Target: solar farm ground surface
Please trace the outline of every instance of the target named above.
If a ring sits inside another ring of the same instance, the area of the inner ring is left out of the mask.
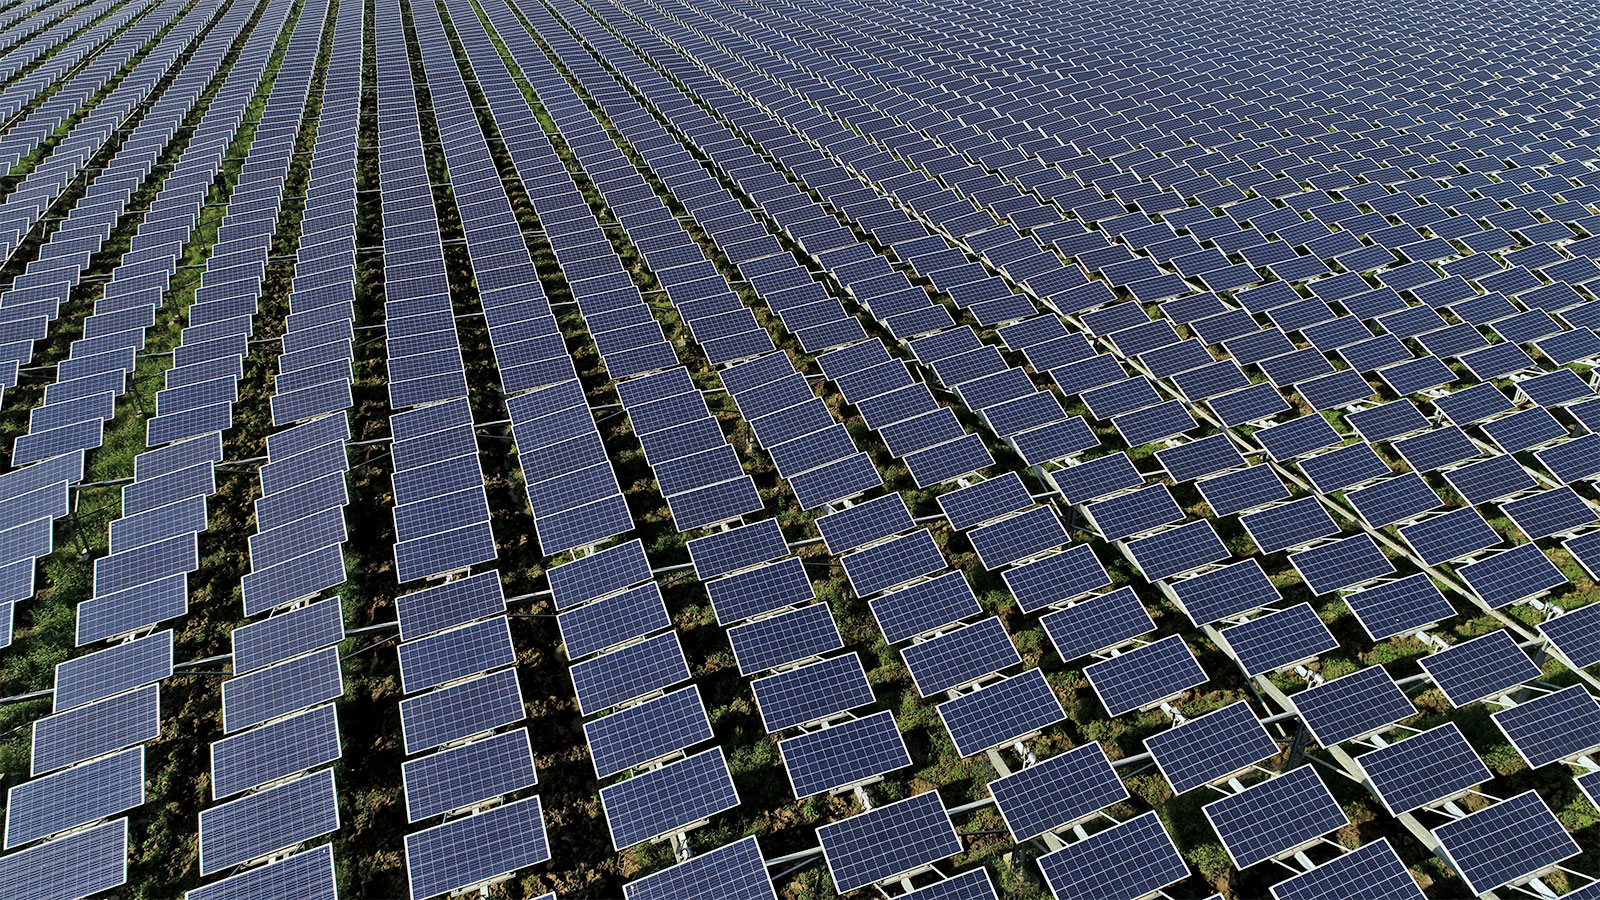
[[[0,147],[15,157],[0,184],[0,424],[12,459],[1,479],[0,771],[9,790],[0,895],[216,899],[256,878],[283,896],[426,897],[491,880],[490,897],[723,897],[740,876],[787,899],[943,885],[952,896],[1129,897],[1527,896],[1600,891],[1600,624],[1599,449],[1600,165],[1592,39],[1600,8],[1573,7],[1563,19],[1433,0],[1418,7],[1144,3],[1111,20],[1094,4],[416,0],[28,0],[0,8]],[[627,573],[600,587],[573,574],[603,558]]]

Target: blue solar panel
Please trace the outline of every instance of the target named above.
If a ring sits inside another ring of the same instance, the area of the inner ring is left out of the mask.
[[[489,571],[419,591],[402,594],[396,599],[397,613],[400,623],[402,639],[409,641],[450,627],[505,612],[505,599],[498,571]]]
[[[928,697],[969,683],[989,674],[1021,663],[1021,659],[999,619],[990,616],[970,626],[953,630],[926,641],[915,643],[904,649],[902,655],[921,696]]]
[[[752,836],[698,855],[671,867],[625,884],[623,889],[626,900],[777,900],[756,839]]]
[[[1204,683],[1208,678],[1180,636],[1172,635],[1155,642],[1085,667],[1085,674],[1110,714],[1117,715],[1153,705]]]
[[[1372,666],[1332,680],[1293,695],[1291,701],[1314,738],[1321,746],[1328,747],[1384,730],[1393,724],[1415,715],[1417,711],[1405,694],[1381,666]]]
[[[753,675],[785,665],[816,657],[842,646],[842,641],[830,609],[826,603],[816,603],[772,616],[764,617],[728,630],[728,637],[743,676]]]
[[[337,900],[332,847],[331,843],[322,845],[267,865],[248,870],[206,886],[188,891],[185,900],[278,900],[282,898],[301,898],[305,900]]]
[[[812,600],[815,594],[802,562],[797,556],[785,559],[707,582],[706,587],[719,623],[727,626],[764,614]]]
[[[836,888],[839,892],[847,892],[879,882],[961,852],[962,844],[936,791],[929,791],[818,827],[817,835]]]
[[[935,578],[873,598],[869,603],[887,642],[898,643],[981,613],[982,608],[962,572],[949,572]]]
[[[911,759],[892,714],[885,711],[780,741],[779,746],[796,798],[803,798],[865,782],[911,764]]]
[[[635,638],[671,627],[671,622],[658,586],[652,582],[567,610],[559,615],[558,622],[567,656],[572,660],[582,659]]]
[[[1385,837],[1346,853],[1303,873],[1292,877],[1271,887],[1274,900],[1423,900],[1424,895],[1402,861],[1398,857]]]
[[[690,677],[683,651],[675,632],[668,632],[649,639],[575,665],[570,670],[575,686],[580,708],[585,715],[596,713],[686,680]]]
[[[173,631],[167,630],[57,664],[56,670],[53,711],[60,712],[164,679],[171,675],[173,662]]]
[[[0,891],[5,896],[70,900],[95,894],[123,884],[127,881],[128,820],[123,818],[0,858]]]
[[[1309,604],[1302,603],[1223,630],[1221,635],[1246,675],[1255,676],[1286,668],[1338,647],[1337,641]]]
[[[737,806],[739,801],[720,746],[600,789],[614,848],[622,850],[649,839],[681,830],[710,816]]]
[[[340,827],[332,769],[327,769],[203,810],[200,814],[200,872],[206,875],[262,857],[333,831]]]
[[[985,686],[939,705],[938,710],[961,756],[967,756],[1020,739],[1066,718],[1061,705],[1041,671],[1035,668],[1014,677]]]
[[[1019,842],[1081,822],[1103,809],[1130,797],[1099,744],[1091,742],[989,782],[998,808],[1014,839]]]
[[[1227,778],[1275,755],[1278,751],[1277,744],[1245,703],[1241,701],[1187,721],[1163,732],[1145,739],[1145,745],[1176,794]]]
[[[331,703],[211,743],[212,797],[218,799],[302,772],[339,758],[341,754],[336,711]]]
[[[586,723],[584,727],[597,777],[603,779],[710,739],[712,732],[697,686],[692,685]]]
[[[1475,786],[1493,777],[1454,723],[1446,723],[1358,757],[1357,762],[1375,793],[1392,814],[1399,815],[1457,798]]]
[[[1576,668],[1586,668],[1600,661],[1600,604],[1591,603],[1546,620],[1538,625],[1539,630],[1550,640],[1557,652]]]
[[[9,849],[104,819],[137,806],[144,801],[144,747],[134,747],[118,753],[13,786],[8,792],[5,823],[5,847]]]
[[[404,745],[408,755],[478,734],[523,719],[525,713],[514,669],[505,669],[488,675],[429,692],[401,701],[401,722]]]
[[[1538,767],[1587,755],[1600,746],[1600,703],[1581,685],[1574,685],[1495,712],[1490,716],[1532,768]]]
[[[1093,897],[1126,900],[1147,896],[1187,876],[1189,870],[1155,812],[1150,811],[1040,857],[1039,864],[1052,893],[1057,897]]]
[[[945,567],[945,561],[927,528],[903,536],[845,556],[840,559],[852,587],[857,596],[868,597],[917,577],[935,572]]]
[[[1004,571],[1003,577],[1024,612],[1033,612],[1056,604],[1073,600],[1110,584],[1111,579],[1088,544],[1079,544],[1061,553],[1053,554]]]
[[[778,559],[788,554],[789,549],[776,519],[767,519],[752,524],[694,539],[686,543],[698,578],[706,580],[758,564]],[[644,564],[645,577],[648,577],[648,565]],[[559,608],[577,601],[572,599]],[[642,563],[642,550],[638,556]]]
[[[402,766],[408,822],[414,823],[513,792],[535,784],[537,779],[527,728],[519,728],[407,761]]]
[[[1480,894],[1540,872],[1580,852],[1580,848],[1537,793],[1528,791],[1440,826],[1433,830],[1441,845],[1441,852],[1473,892]]]
[[[910,900],[995,900],[997,895],[986,869],[981,867],[965,871],[943,880],[915,890],[904,896]]]
[[[225,681],[222,687],[224,732],[231,733],[338,697],[344,692],[339,655],[336,647],[329,648]]]
[[[1306,765],[1253,785],[1241,792],[1207,804],[1203,811],[1236,864],[1241,869],[1293,851],[1349,823],[1345,815],[1311,765]]]
[[[852,653],[753,681],[751,686],[764,723],[769,733],[823,719],[873,702],[875,698],[858,656]]]
[[[1421,658],[1418,662],[1453,706],[1463,706],[1474,701],[1495,696],[1539,676],[1539,670],[1505,630],[1496,630],[1477,638],[1460,643]]]
[[[31,773],[36,776],[141,742],[152,740],[160,734],[159,685],[152,684],[138,689],[37,720],[33,724]]]
[[[836,555],[912,529],[915,525],[900,495],[896,493],[877,498],[819,518],[815,522],[829,551]]]
[[[534,796],[497,807],[488,811],[456,819],[406,836],[405,847],[408,877],[412,898],[424,898],[495,880],[500,876],[543,862],[550,858],[539,798]]]

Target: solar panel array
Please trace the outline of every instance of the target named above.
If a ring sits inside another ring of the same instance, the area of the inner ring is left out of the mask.
[[[1036,759],[1031,739],[1060,730],[1070,685],[1034,656],[1052,648],[1114,718],[1156,710],[1173,726],[1139,736],[1174,793],[1215,789],[1205,816],[1238,869],[1294,859],[1273,896],[1417,895],[1386,840],[1345,852],[1321,839],[1347,822],[1313,766],[1270,764],[1297,723],[1414,832],[1425,810],[1445,861],[1475,893],[1544,874],[1577,850],[1541,797],[1527,792],[1464,815],[1454,801],[1493,777],[1452,722],[1418,733],[1410,691],[1437,689],[1449,706],[1494,703],[1493,721],[1532,768],[1593,767],[1600,619],[1574,602],[1566,561],[1600,574],[1600,508],[1591,497],[1600,398],[1572,367],[1600,360],[1596,148],[1584,77],[1564,56],[1590,23],[1505,12],[1490,45],[1450,4],[1426,3],[1395,30],[1392,10],[1357,0],[1337,12],[1142,3],[1121,18],[1083,4],[718,0],[379,2],[372,22],[381,249],[388,398],[408,883],[414,897],[475,889],[550,859],[479,439],[507,424],[547,579],[614,850],[670,839],[680,861],[626,885],[629,897],[774,896],[759,845],[750,837],[691,855],[686,832],[739,806],[731,768],[662,588],[670,550],[627,538],[652,486],[624,485],[620,441],[635,440],[797,797],[853,793],[864,810],[819,825],[819,851],[842,892],[921,874],[964,849],[937,790],[874,806],[868,788],[915,762],[861,643],[812,587],[818,568],[840,571],[943,724],[956,754],[993,763],[992,797],[1015,839],[1045,838],[1039,868],[1056,896],[1146,896],[1190,873],[1156,814],[1107,815],[1130,795],[1098,742]],[[181,628],[248,356],[276,341],[271,419],[218,742],[199,844],[204,896],[333,896],[333,853],[311,845],[337,828],[341,614],[357,339],[356,161],[367,31],[361,4],[338,7],[298,233],[279,225],[332,3],[26,2],[0,13],[0,158],[26,169],[0,201],[0,242],[17,275],[0,294],[0,391],[15,387],[41,342],[73,337],[0,478],[0,643],[126,394],[223,162],[270,67],[271,88],[145,427],[144,444],[75,625],[84,654],[57,666],[52,714],[35,723],[31,779],[11,789],[0,884],[36,896],[38,867],[59,868],[73,897],[125,879],[126,812],[144,801],[142,746],[161,732],[159,698]],[[1421,676],[1400,681],[1379,665],[1332,677],[1344,610],[1373,641],[1422,636]],[[286,236],[297,246],[283,335],[254,333],[272,246]],[[1262,705],[1206,701],[1208,648],[1232,659]],[[59,313],[106,247],[116,267],[81,327]],[[615,418],[575,364],[592,343],[621,411]],[[554,256],[535,265],[514,205],[525,197]],[[971,868],[915,896],[992,896]],[[146,187],[157,188],[126,251],[109,236]],[[482,319],[492,364],[468,378],[467,319]],[[757,450],[775,464],[781,523],[752,476]],[[440,227],[453,206],[467,265],[448,264]],[[1539,680],[1545,650],[1578,673],[1555,688]],[[474,410],[501,397],[510,421],[480,422]],[[1159,591],[1190,620],[1178,626],[1147,600]],[[1035,614],[1049,644],[1012,637]],[[550,283],[566,285],[576,317],[551,304]]]

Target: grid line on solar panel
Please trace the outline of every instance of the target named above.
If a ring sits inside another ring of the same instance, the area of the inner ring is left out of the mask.
[[[1483,893],[1539,872],[1579,853],[1580,849],[1539,795],[1531,790],[1432,829],[1447,860],[1474,893]]]
[[[413,823],[455,810],[463,809],[481,801],[505,795],[538,783],[527,728],[519,728],[407,761],[401,765],[408,821]]]
[[[1039,857],[1039,863],[1045,879],[1055,897],[1095,897],[1132,899],[1152,894],[1189,875],[1189,869],[1153,810]]]
[[[1491,718],[1531,767],[1536,768],[1564,760],[1587,755],[1600,746],[1600,703],[1581,685],[1573,685],[1492,713]]]
[[[405,849],[408,880],[412,897],[425,898],[496,879],[500,876],[546,861],[550,856],[539,797],[533,796],[483,812],[451,820],[405,837]]]
[[[721,747],[713,748],[603,788],[600,793],[614,848],[620,851],[652,838],[682,830],[710,816],[737,806],[739,802]]]
[[[1145,745],[1176,794],[1229,777],[1277,754],[1277,744],[1267,732],[1246,703],[1241,701],[1202,715],[1145,739]]]
[[[1424,895],[1386,838],[1381,839],[1345,853],[1312,869],[1270,887],[1274,900],[1423,900]]]

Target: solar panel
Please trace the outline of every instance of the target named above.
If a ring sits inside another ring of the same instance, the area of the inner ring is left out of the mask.
[[[739,801],[720,746],[603,788],[600,793],[614,848],[620,851],[652,838],[682,830],[710,816],[737,806]]]
[[[817,827],[817,835],[836,888],[841,893],[878,883],[961,852],[962,844],[936,791],[930,791]]]
[[[1281,600],[1281,595],[1265,574],[1258,559],[1247,559],[1237,563],[1173,582],[1169,589],[1178,604],[1196,625],[1206,625],[1225,619],[1234,618],[1274,604]]]
[[[138,689],[37,720],[33,723],[31,774],[37,776],[135,744],[154,739],[160,734],[159,685],[152,684]]]
[[[1225,779],[1277,754],[1279,747],[1246,704],[1241,701],[1195,718],[1146,739],[1145,746],[1176,794]]]
[[[1441,846],[1440,850],[1472,892],[1480,894],[1539,873],[1554,865],[1579,853],[1580,849],[1539,795],[1531,790],[1432,829]]]
[[[1460,707],[1475,701],[1498,695],[1539,676],[1540,671],[1507,631],[1496,630],[1487,634],[1452,646],[1419,659],[1418,663],[1429,675],[1452,705]]]
[[[1400,535],[1412,548],[1425,565],[1437,565],[1459,559],[1499,544],[1503,541],[1473,507],[1462,507],[1400,528]]]
[[[983,565],[991,570],[1035,556],[1068,543],[1070,538],[1052,509],[1047,506],[1040,506],[974,529],[968,535]]]
[[[338,697],[344,693],[338,648],[329,648],[224,681],[222,688],[224,732],[231,733]]]
[[[56,666],[53,712],[61,712],[169,677],[172,672],[173,650],[173,631],[167,630],[63,662]]]
[[[1141,534],[1184,519],[1184,514],[1164,484],[1157,484],[1146,488],[1095,502],[1085,507],[1084,512],[1107,541],[1116,541]]]
[[[1027,508],[1034,502],[1027,488],[1015,472],[1008,473],[938,496],[938,502],[952,528],[962,531],[984,522]]]
[[[818,603],[752,621],[728,630],[728,637],[743,676],[753,675],[785,665],[816,657],[842,646],[842,642],[828,604]]]
[[[1081,544],[1002,572],[1002,576],[1024,612],[1034,612],[1055,604],[1072,600],[1110,584],[1111,580],[1089,545]]]
[[[899,493],[893,493],[849,507],[841,511],[817,518],[816,524],[830,553],[837,555],[916,527]]]
[[[549,569],[549,576],[552,594],[557,609],[562,610],[650,580],[651,571],[640,540],[636,539]],[[690,548],[692,553],[697,542],[690,542]]]
[[[858,655],[852,653],[752,681],[751,685],[762,719],[769,733],[821,720],[873,702],[875,698]]]
[[[1390,473],[1389,467],[1375,452],[1368,443],[1356,443],[1300,460],[1300,467],[1317,491],[1326,494],[1371,481]]]
[[[1412,520],[1423,514],[1443,505],[1443,500],[1415,473],[1406,473],[1347,493],[1346,498],[1363,520],[1373,527],[1380,528]]]
[[[200,871],[205,875],[260,858],[331,832],[340,827],[332,769],[324,770],[200,811]]]
[[[703,581],[786,556],[789,552],[789,546],[776,519],[763,519],[758,522],[695,539],[687,544],[694,564],[694,575]],[[637,556],[643,559],[643,550]]]
[[[400,705],[403,741],[408,755],[466,738],[522,719],[525,714],[514,668],[503,670],[403,700]]]
[[[700,854],[661,871],[625,884],[623,888],[626,900],[777,900],[756,837],[750,836]]]
[[[1329,747],[1385,730],[1390,726],[1416,714],[1417,710],[1388,673],[1380,665],[1370,667],[1333,679],[1293,695],[1291,701],[1306,726],[1321,746]]]
[[[1020,842],[1085,821],[1107,807],[1127,799],[1129,795],[1099,743],[1091,742],[994,780],[989,785],[997,806],[1015,841]]]
[[[1424,895],[1385,837],[1340,855],[1328,862],[1270,887],[1274,900],[1423,900]]]
[[[1385,746],[1357,758],[1357,762],[1374,792],[1393,815],[1400,815],[1460,797],[1475,786],[1493,777],[1454,723],[1447,723]]]
[[[983,611],[965,576],[958,571],[947,573],[902,589],[889,592],[872,599],[870,606],[887,642],[894,644],[979,614]]]
[[[1082,503],[1139,486],[1143,483],[1143,478],[1125,452],[1117,452],[1051,472],[1050,477],[1059,493],[1071,503]]]
[[[802,562],[797,556],[706,582],[706,587],[719,623],[727,626],[813,599],[815,594]]]
[[[116,754],[12,786],[8,791],[5,824],[5,847],[9,849],[101,820],[136,807],[144,801],[144,747],[133,747]]]
[[[1085,667],[1084,672],[1095,692],[1112,716],[1155,705],[1206,682],[1207,677],[1180,636],[1172,635],[1157,641]]]
[[[1217,517],[1222,517],[1259,508],[1288,498],[1289,493],[1277,474],[1268,465],[1256,465],[1198,481],[1196,486]]]
[[[1553,645],[1555,650],[1575,668],[1586,668],[1600,661],[1600,604],[1591,603],[1546,620],[1537,626]]]
[[[904,895],[909,900],[995,900],[997,895],[986,869],[981,867],[962,872],[943,880],[918,889]]]
[[[519,728],[407,761],[402,766],[408,822],[414,823],[510,793],[535,784],[537,779],[527,728]]]
[[[212,797],[219,799],[334,761],[342,756],[334,704],[326,704],[301,713],[211,743]]]
[[[504,612],[506,603],[498,571],[489,571],[418,591],[401,594],[396,600],[402,640],[409,641],[458,625]]]
[[[1564,486],[1504,504],[1502,509],[1510,520],[1532,541],[1555,536],[1564,536],[1595,521],[1600,518],[1595,509],[1569,486]]]
[[[839,558],[854,592],[858,597],[868,597],[921,576],[935,572],[945,567],[945,561],[927,528],[920,530]]]
[[[1066,717],[1061,705],[1041,671],[1035,668],[1016,676],[983,686],[976,690],[940,704],[938,711],[953,739],[959,755],[968,756],[1018,740]]]
[[[1264,555],[1287,549],[1305,546],[1317,540],[1338,533],[1339,529],[1316,497],[1305,497],[1242,516],[1240,521]]]
[[[671,622],[658,586],[651,581],[641,585],[590,603],[569,609],[557,617],[567,657],[572,660],[582,659],[633,639],[671,627]],[[484,665],[478,668],[489,668],[500,657],[486,656]],[[509,649],[509,636],[505,642]]]
[[[245,674],[291,657],[340,642],[345,639],[340,600],[331,598],[236,628],[232,631],[233,669],[235,675]]]
[[[1289,561],[1300,574],[1314,595],[1319,596],[1373,581],[1394,572],[1394,567],[1368,534],[1359,534],[1289,555]]]
[[[412,898],[425,898],[496,880],[518,870],[550,859],[539,798],[533,796],[496,807],[484,812],[452,820],[406,836],[405,849],[409,886]]]
[[[1092,897],[1127,900],[1148,896],[1189,875],[1189,869],[1153,810],[1040,857],[1038,861],[1047,883],[1055,897]]]
[[[856,719],[780,741],[779,746],[795,796],[800,799],[868,781],[911,764],[910,756],[891,713],[884,711],[860,719]]]
[[[1218,562],[1230,555],[1208,520],[1198,520],[1135,540],[1126,545],[1126,552],[1147,579],[1153,582],[1184,574]]]
[[[1218,434],[1185,443],[1178,446],[1157,451],[1155,455],[1158,462],[1178,484],[1246,465],[1245,461],[1226,434]]]
[[[697,686],[692,685],[585,723],[584,728],[597,778],[603,779],[669,755],[674,752],[710,739],[712,732]]]
[[[128,819],[122,818],[0,858],[0,893],[9,897],[25,897],[48,900],[70,900],[91,895],[123,884],[127,881]]]
[[[273,900],[292,897],[307,900],[337,900],[332,844],[324,844],[317,847],[189,891],[185,900]]]
[[[1205,805],[1203,811],[1237,866],[1241,869],[1294,851],[1347,824],[1347,818],[1311,765],[1306,765],[1250,786],[1243,791]]]
[[[1253,677],[1286,668],[1311,659],[1338,646],[1338,642],[1308,603],[1302,603],[1226,629],[1220,633],[1246,675]]]
[[[1531,767],[1535,768],[1586,755],[1600,747],[1600,703],[1581,685],[1573,685],[1492,713],[1491,717]]]
[[[1123,645],[1155,629],[1155,624],[1130,587],[1124,587],[1113,591],[1084,599],[1042,617],[1040,621],[1060,657],[1069,662]]]
[[[1426,430],[1429,426],[1429,421],[1409,399],[1398,400],[1361,410],[1352,411],[1346,415],[1346,421],[1368,442],[1392,441]]]
[[[1458,574],[1490,608],[1500,608],[1540,596],[1567,583],[1567,579],[1535,544],[1530,543],[1484,557],[1458,570]]]

